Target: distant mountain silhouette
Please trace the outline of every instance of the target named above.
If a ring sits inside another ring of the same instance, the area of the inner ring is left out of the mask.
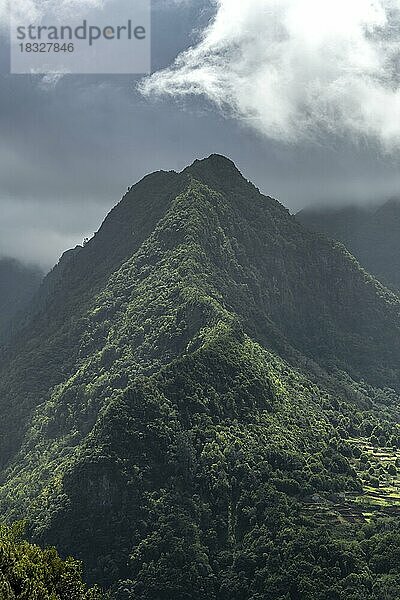
[[[13,326],[17,326],[17,323],[13,323],[19,312],[25,310],[39,287],[44,275],[38,267],[33,267],[25,265],[15,259],[9,258],[0,258],[0,338],[8,334]]]
[[[296,215],[297,219],[304,225],[314,231],[323,233],[331,238],[341,241],[366,269],[387,285],[400,290],[400,200],[393,199],[376,209],[365,209],[358,207],[305,209]]]

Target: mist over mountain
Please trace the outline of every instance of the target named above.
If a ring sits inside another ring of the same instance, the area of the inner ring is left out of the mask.
[[[369,208],[352,206],[341,208],[311,208],[300,211],[296,216],[299,222],[314,231],[322,233],[333,239],[341,241],[360,262],[363,267],[370,272],[386,285],[399,290],[400,286],[400,199],[392,199],[377,207]]]
[[[10,520],[26,518],[32,540],[54,544],[63,556],[71,554],[84,561],[86,581],[100,583],[115,600],[311,600],[378,600],[400,592],[398,515],[400,504],[397,468],[400,464],[399,396],[400,390],[400,298],[367,273],[342,245],[307,230],[277,201],[260,193],[227,158],[214,154],[180,172],[155,172],[133,186],[107,217],[97,234],[86,244],[66,253],[41,286],[23,329],[0,356],[0,511]]]
[[[13,321],[19,313],[26,309],[29,303],[38,289],[43,278],[44,274],[39,267],[25,265],[15,259],[2,257],[0,260],[0,337],[6,335],[13,326],[17,326]]]

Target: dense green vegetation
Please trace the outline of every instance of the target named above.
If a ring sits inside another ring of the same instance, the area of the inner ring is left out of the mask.
[[[86,579],[109,589],[114,600],[378,600],[399,598],[400,538],[394,493],[400,437],[398,406],[400,386],[400,299],[367,274],[343,247],[304,230],[279,203],[260,194],[228,160],[214,155],[179,174],[153,174],[131,190],[89,243],[67,255],[46,281],[21,336],[3,351],[0,367],[0,437],[3,468],[0,490],[0,511],[9,521],[26,518],[31,539],[56,546],[62,556],[73,555],[84,561]],[[374,489],[382,499],[387,491],[392,500],[372,502]]]
[[[360,261],[361,265],[386,285],[396,290],[400,290],[400,203],[399,199],[393,199],[378,207],[373,208],[369,207],[356,206],[333,208],[312,208],[301,211],[297,216],[298,220],[307,227],[313,230],[327,235],[344,243],[351,253]]]
[[[14,524],[12,528],[0,524],[0,599],[6,600],[101,600],[100,591],[92,587],[90,591],[82,581],[81,564],[70,558],[62,562],[54,548],[42,549],[29,543],[22,538],[23,524]]]

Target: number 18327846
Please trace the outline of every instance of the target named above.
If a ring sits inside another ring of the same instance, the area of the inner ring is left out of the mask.
[[[73,43],[62,43],[64,44],[56,43],[44,43],[20,43],[19,46],[21,52],[32,53],[48,53],[52,52],[57,53],[73,53],[75,49]]]

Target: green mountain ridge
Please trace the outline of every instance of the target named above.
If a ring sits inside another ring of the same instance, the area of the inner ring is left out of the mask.
[[[153,173],[131,189],[89,243],[67,255],[46,280],[22,332],[2,354],[0,368],[1,512],[11,520],[27,518],[33,540],[56,545],[63,556],[71,553],[84,561],[88,579],[112,588],[113,599],[319,599],[377,599],[400,584],[379,545],[385,541],[398,544],[395,519],[378,510],[376,520],[357,507],[353,511],[358,525],[341,517],[339,495],[363,496],[369,483],[386,481],[386,471],[372,465],[366,443],[400,448],[398,397],[400,386],[400,299],[372,278],[342,246],[305,230],[277,201],[264,196],[224,157],[213,155],[180,173]],[[322,523],[308,511],[313,496],[332,506]],[[361,475],[364,455],[372,473]]]

